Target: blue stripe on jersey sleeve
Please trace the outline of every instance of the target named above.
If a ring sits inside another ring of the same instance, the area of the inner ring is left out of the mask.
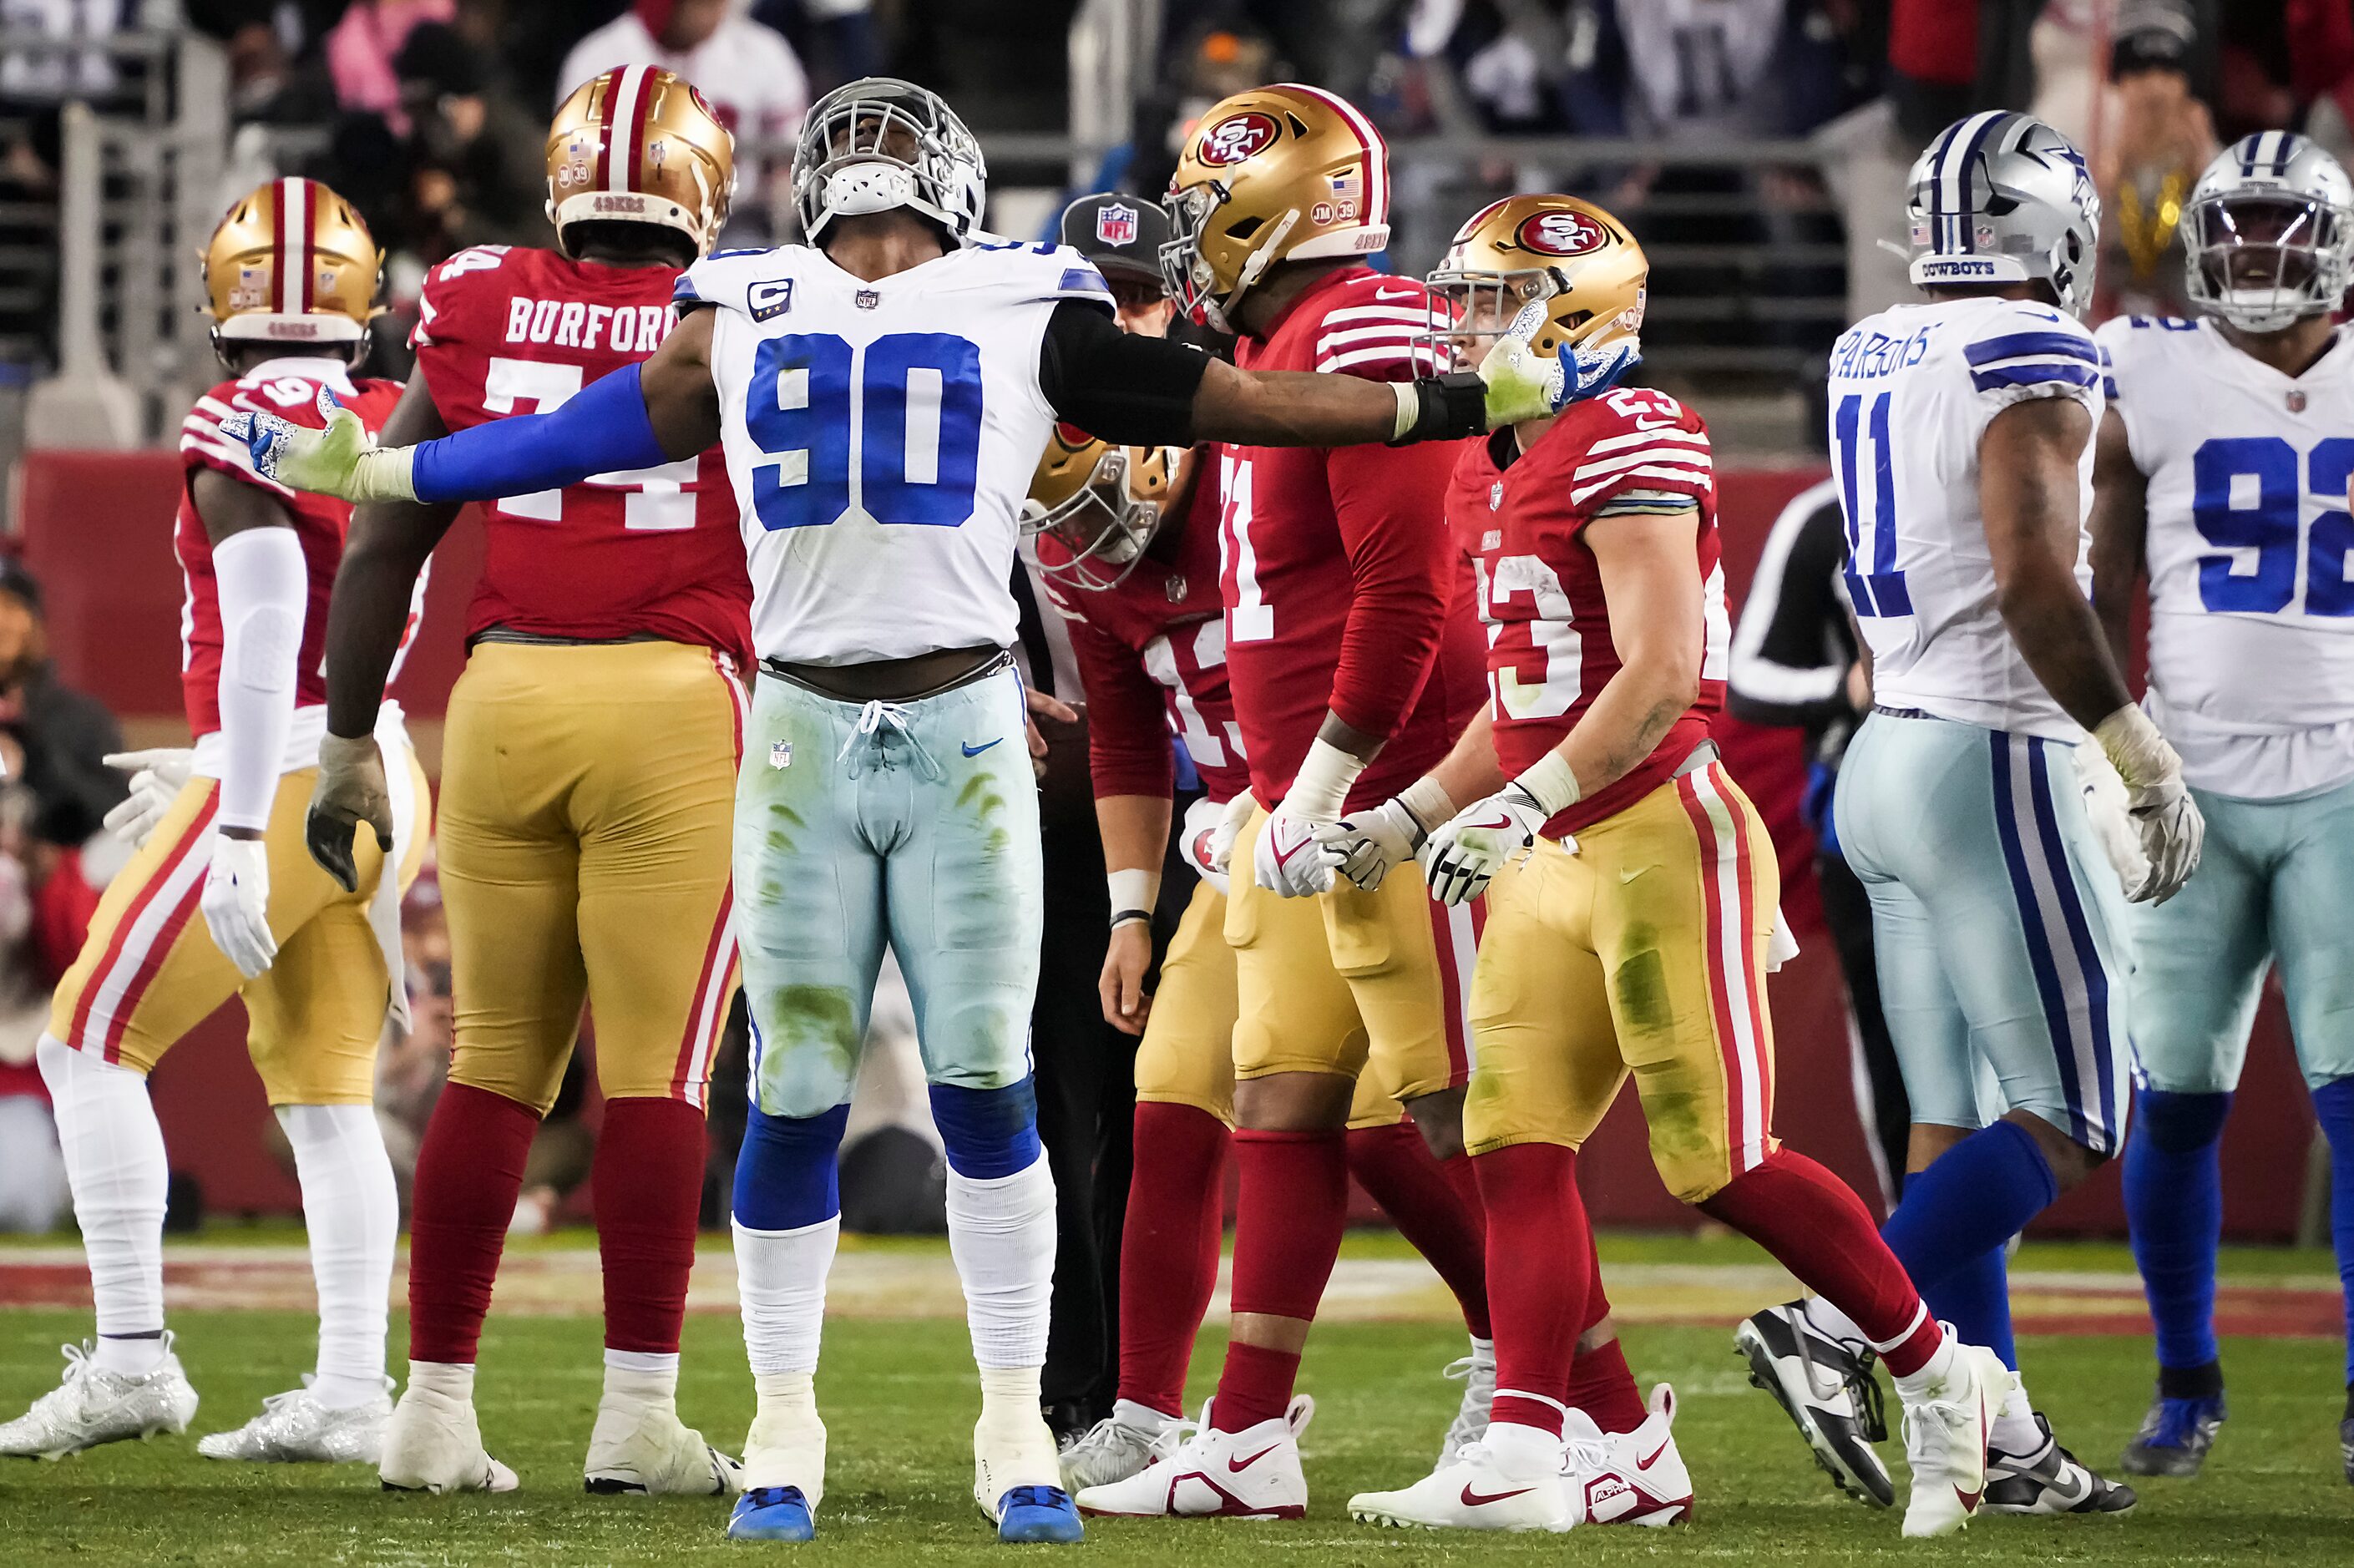
[[[2092,365],[2041,363],[2014,366],[2003,366],[1972,373],[1973,388],[1981,392],[1996,390],[2003,387],[2058,384],[2084,387],[2093,386],[2101,379],[2099,371]]]
[[[1079,291],[1108,295],[1110,291],[1108,284],[1097,270],[1091,266],[1068,268],[1064,270],[1057,287],[1060,291]]]
[[[2099,352],[2091,339],[2064,332],[2022,332],[1988,339],[1967,345],[1965,351],[1967,363],[1974,367],[1994,361],[2031,355],[2054,355],[2080,359],[2088,364],[2099,364]]]
[[[673,289],[673,304],[698,304],[705,302],[695,286],[690,274],[683,272],[676,279]]]

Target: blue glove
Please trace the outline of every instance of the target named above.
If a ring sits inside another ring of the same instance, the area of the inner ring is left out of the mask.
[[[1558,407],[1600,396],[1613,387],[1642,360],[1638,338],[1622,336],[1597,349],[1582,344],[1564,344],[1556,351],[1563,368],[1562,395]]]

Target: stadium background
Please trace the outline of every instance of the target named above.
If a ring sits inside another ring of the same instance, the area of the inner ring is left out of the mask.
[[[796,102],[867,69],[901,73],[944,91],[980,133],[992,167],[991,228],[1039,233],[1069,193],[1113,185],[1156,193],[1189,117],[1229,90],[1275,78],[1318,81],[1361,102],[1391,136],[1398,207],[1391,266],[1426,267],[1462,216],[1511,189],[1572,188],[1629,218],[1654,261],[1646,376],[1695,402],[1716,433],[1728,571],[1736,602],[1779,507],[1820,475],[1819,363],[1841,323],[1903,292],[1903,270],[1875,242],[1898,235],[1903,173],[1914,149],[1953,115],[1987,103],[2031,105],[2088,148],[2110,213],[2100,311],[2165,309],[2179,286],[2171,211],[2221,136],[2298,122],[2345,154],[2354,103],[2354,6],[2338,0],[6,0],[0,30],[0,458],[8,461],[7,548],[42,584],[55,674],[111,707],[134,746],[179,741],[178,576],[165,546],[179,470],[160,439],[214,372],[192,256],[229,197],[280,172],[323,177],[360,205],[392,257],[376,368],[399,373],[401,328],[425,267],[467,243],[544,241],[538,143],[575,42],[626,12],[657,31],[716,24],[788,41],[806,78],[726,79],[729,32],[704,46],[712,76],[669,58],[738,123],[744,174],[730,243],[789,237],[780,183]],[[1783,1133],[1869,1192],[1875,1179],[1857,1114],[1843,994],[1812,896],[1798,737],[1726,723],[1734,771],[1769,810],[1805,954],[1776,984]],[[295,1213],[233,1003],[158,1071],[156,1098],[175,1165],[215,1214]],[[2271,995],[2224,1152],[2229,1235],[2267,1242],[2318,1234],[2314,1131]],[[398,690],[431,765],[481,535],[462,522],[439,556],[421,641]],[[1620,1107],[1585,1168],[1591,1204],[1605,1225],[1690,1224],[1655,1181],[1629,1105]],[[2122,1234],[2113,1171],[2052,1211],[2049,1232]]]

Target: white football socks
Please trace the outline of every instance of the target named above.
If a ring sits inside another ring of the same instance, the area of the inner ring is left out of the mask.
[[[786,1231],[760,1231],[732,1224],[741,1315],[749,1366],[756,1377],[773,1373],[812,1374],[818,1364],[827,1280],[839,1245],[840,1221],[838,1214],[814,1224]]]
[[[388,1291],[399,1218],[396,1181],[372,1105],[302,1105],[278,1107],[275,1113],[294,1153],[318,1302],[319,1340],[317,1369],[310,1392],[316,1402],[329,1409],[351,1409],[379,1397],[384,1390]]]
[[[2035,1423],[2033,1407],[2021,1379],[2016,1379],[1999,1415],[1990,1424],[1989,1446],[2013,1456],[2031,1456],[2042,1446],[2043,1435]]]
[[[1027,1168],[1004,1178],[968,1179],[950,1168],[947,1181],[946,1209],[952,1256],[963,1287],[976,1364],[982,1369],[1030,1369],[1034,1375],[1031,1414],[1036,1414],[1034,1375],[1045,1359],[1052,1279],[1056,1254],[1055,1181],[1043,1154]]]
[[[164,1326],[161,1235],[166,1204],[168,1168],[162,1135],[143,1074],[73,1049],[46,1033],[37,1047],[37,1058],[52,1106],[92,1284],[97,1336],[96,1361],[103,1370],[142,1377],[160,1364],[165,1350],[159,1334]]]
[[[677,1352],[643,1352],[619,1351],[609,1347],[603,1351],[605,1395],[674,1406],[680,1358]]]

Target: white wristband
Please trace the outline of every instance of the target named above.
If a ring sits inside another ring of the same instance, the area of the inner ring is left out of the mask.
[[[1558,749],[1550,751],[1517,777],[1515,781],[1551,815],[1556,814],[1582,798],[1581,787],[1565,758]]]
[[[412,446],[374,449],[360,455],[353,465],[350,499],[356,503],[382,502],[415,502],[413,473],[416,449]]]
[[[1161,873],[1156,869],[1129,868],[1107,872],[1112,925],[1116,927],[1140,917],[1149,921],[1156,904]]]
[[[2137,705],[2127,705],[2113,713],[2091,732],[2128,789],[2151,787],[2179,775],[2179,757],[2147,715]]]
[[[1456,815],[1458,808],[1443,787],[1432,777],[1425,777],[1408,787],[1396,797],[1398,802],[1413,818],[1426,834]]]
[[[1403,440],[1413,429],[1418,421],[1420,411],[1420,395],[1416,386],[1410,382],[1391,383],[1397,403],[1397,408],[1394,423],[1393,440]]]
[[[1290,817],[1313,821],[1336,821],[1343,810],[1350,789],[1367,766],[1366,762],[1320,738],[1313,741],[1279,807]]]

